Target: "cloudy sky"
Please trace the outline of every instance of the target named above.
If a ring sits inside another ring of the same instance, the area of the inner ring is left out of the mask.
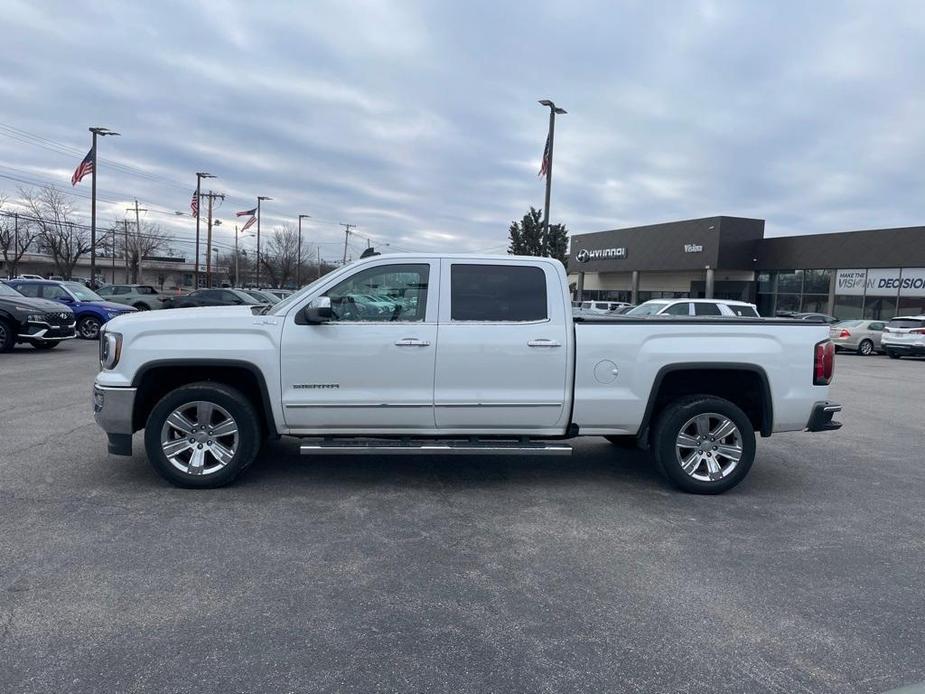
[[[379,248],[406,250],[504,251],[509,222],[543,201],[543,181],[536,176],[548,122],[538,98],[552,98],[570,112],[557,121],[552,217],[575,233],[716,214],[764,217],[769,235],[925,224],[925,4],[914,2],[651,2],[410,2],[59,2],[3,0],[4,40],[0,49],[0,191],[12,196],[23,180],[69,187],[69,176],[89,144],[88,125],[110,126],[124,136],[101,141],[100,220],[123,219],[125,205],[135,197],[178,238],[193,235],[193,220],[168,215],[187,208],[197,169],[216,173],[215,189],[228,195],[218,215],[227,221],[221,234],[230,239],[235,210],[250,208],[259,193],[275,198],[265,206],[264,227],[292,221],[299,212],[314,216],[304,230],[328,258],[340,257],[343,234],[337,222],[351,222]],[[354,257],[367,241],[358,237],[350,250]],[[89,195],[89,178],[75,192]]]

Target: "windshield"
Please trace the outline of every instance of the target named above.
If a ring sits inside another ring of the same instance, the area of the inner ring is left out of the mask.
[[[65,289],[80,301],[104,301],[103,298],[85,286],[77,282],[65,282],[61,284]]]
[[[627,312],[626,315],[631,316],[641,316],[656,315],[661,310],[667,306],[668,302],[646,302],[638,306]]]
[[[11,287],[1,282],[0,283],[0,295],[5,296],[23,297],[24,296]]]

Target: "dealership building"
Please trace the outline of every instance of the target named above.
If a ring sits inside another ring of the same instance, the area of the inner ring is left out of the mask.
[[[674,297],[739,299],[755,303],[762,315],[771,316],[780,311],[824,312],[843,318],[885,319],[898,314],[925,314],[925,226],[765,238],[764,220],[721,216],[576,235],[572,237],[568,267],[575,298],[639,303],[654,298]]]

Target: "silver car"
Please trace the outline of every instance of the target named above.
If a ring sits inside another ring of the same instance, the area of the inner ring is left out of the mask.
[[[877,320],[859,320],[844,320],[831,326],[830,331],[830,336],[837,350],[849,350],[854,351],[863,356],[868,356],[881,350],[881,339],[886,322]]]

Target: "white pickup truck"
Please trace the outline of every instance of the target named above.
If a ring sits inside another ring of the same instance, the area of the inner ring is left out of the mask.
[[[132,434],[144,428],[148,460],[167,481],[190,488],[226,485],[253,462],[266,436],[300,436],[303,454],[570,454],[569,440],[578,436],[603,436],[619,445],[630,443],[649,449],[663,474],[678,487],[691,492],[718,493],[733,487],[746,476],[756,453],[755,433],[837,429],[833,416],[841,407],[827,400],[835,353],[825,325],[782,319],[653,316],[639,318],[573,319],[565,270],[558,261],[543,258],[500,256],[383,255],[366,259],[330,273],[264,313],[247,306],[175,309],[118,317],[107,324],[100,340],[101,369],[92,388],[95,419],[108,435],[111,454],[132,454]]]

